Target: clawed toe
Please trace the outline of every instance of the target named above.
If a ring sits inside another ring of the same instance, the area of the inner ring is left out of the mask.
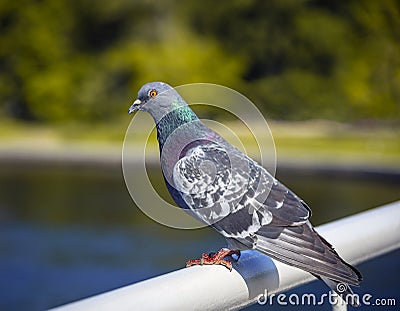
[[[229,269],[231,272],[232,268],[232,262],[223,258],[230,256],[236,263],[239,260],[240,256],[240,251],[238,250],[232,250],[224,248],[222,249],[216,253],[212,252],[208,254],[204,253],[203,253],[201,258],[187,261],[186,266],[187,267],[193,266],[196,265],[222,265]],[[237,257],[236,259],[231,255],[236,255]]]

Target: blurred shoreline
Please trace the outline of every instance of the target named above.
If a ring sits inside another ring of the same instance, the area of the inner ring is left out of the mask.
[[[18,145],[20,144],[6,145],[0,142],[0,166],[3,170],[5,168],[20,169],[27,168],[48,169],[69,167],[75,169],[83,168],[87,169],[116,170],[121,170],[122,175],[122,143],[87,143],[69,142],[58,146],[34,145]],[[361,175],[370,175],[383,176],[396,179],[400,179],[400,163],[395,161],[389,161],[381,162],[368,159],[342,158],[340,157],[328,159],[321,157],[312,157],[311,151],[309,157],[297,157],[293,154],[282,152],[277,147],[277,173],[281,170],[289,170],[327,174],[334,175],[338,174]],[[143,148],[139,146],[131,149],[129,161],[135,164],[140,164],[143,160],[142,154]],[[146,154],[145,160],[146,165],[155,166],[159,165],[158,150]]]
[[[313,169],[367,171],[400,172],[400,126],[380,125],[369,126],[341,123],[323,120],[312,120],[299,122],[268,121],[274,141],[278,168],[292,167]],[[121,167],[125,131],[128,127],[126,121],[96,125],[71,124],[67,125],[34,125],[3,122],[0,126],[0,165],[14,165],[21,166],[25,165],[52,166],[108,167],[112,168]],[[129,161],[138,162],[142,161],[145,152],[146,163],[158,164],[159,154],[156,137],[154,130],[147,139],[146,133],[136,133],[129,139]],[[240,124],[233,122],[226,122],[227,126],[240,135],[244,133],[240,138],[245,146],[247,154],[257,157],[258,147],[253,137],[247,135]],[[223,136],[229,141],[231,137],[226,137],[225,132]]]

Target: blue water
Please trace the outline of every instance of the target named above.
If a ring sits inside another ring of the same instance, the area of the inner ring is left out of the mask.
[[[211,229],[185,231],[168,228],[151,221],[134,206],[125,187],[120,168],[94,168],[27,167],[13,168],[0,165],[0,310],[42,310],[116,288],[184,267],[185,260],[197,257],[204,251],[213,251],[224,245],[224,239]],[[313,223],[317,224],[345,216],[372,207],[400,199],[400,182],[398,178],[390,179],[380,176],[327,175],[323,173],[283,170],[278,177],[306,199],[313,209]],[[397,298],[397,308],[362,307],[357,310],[400,310],[400,292],[397,279],[400,273],[400,251],[396,251],[358,266],[364,276],[362,287],[355,290],[360,293],[370,293],[375,297]],[[326,293],[326,287],[318,281],[291,291],[298,293]],[[297,306],[252,306],[247,310],[294,310]],[[329,305],[316,307],[320,310],[332,310]],[[303,305],[302,310],[315,309]],[[156,186],[163,187],[161,181]]]

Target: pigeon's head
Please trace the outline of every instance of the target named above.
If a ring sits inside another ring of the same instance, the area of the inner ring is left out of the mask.
[[[167,84],[162,82],[150,82],[142,86],[138,93],[138,96],[129,109],[129,114],[138,110],[149,112],[154,118],[158,114],[162,113],[166,113],[175,107],[179,103],[181,106],[184,102],[180,95],[176,92],[174,88]]]

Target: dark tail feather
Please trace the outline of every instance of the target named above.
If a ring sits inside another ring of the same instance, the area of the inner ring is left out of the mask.
[[[265,254],[284,263],[307,271],[317,276],[322,276],[330,280],[334,280],[347,284],[358,286],[362,278],[360,272],[355,268],[343,260],[328,242],[324,239],[312,228],[311,224],[308,222],[300,226],[286,227],[264,227],[257,232],[256,236],[257,238],[256,249]]]

